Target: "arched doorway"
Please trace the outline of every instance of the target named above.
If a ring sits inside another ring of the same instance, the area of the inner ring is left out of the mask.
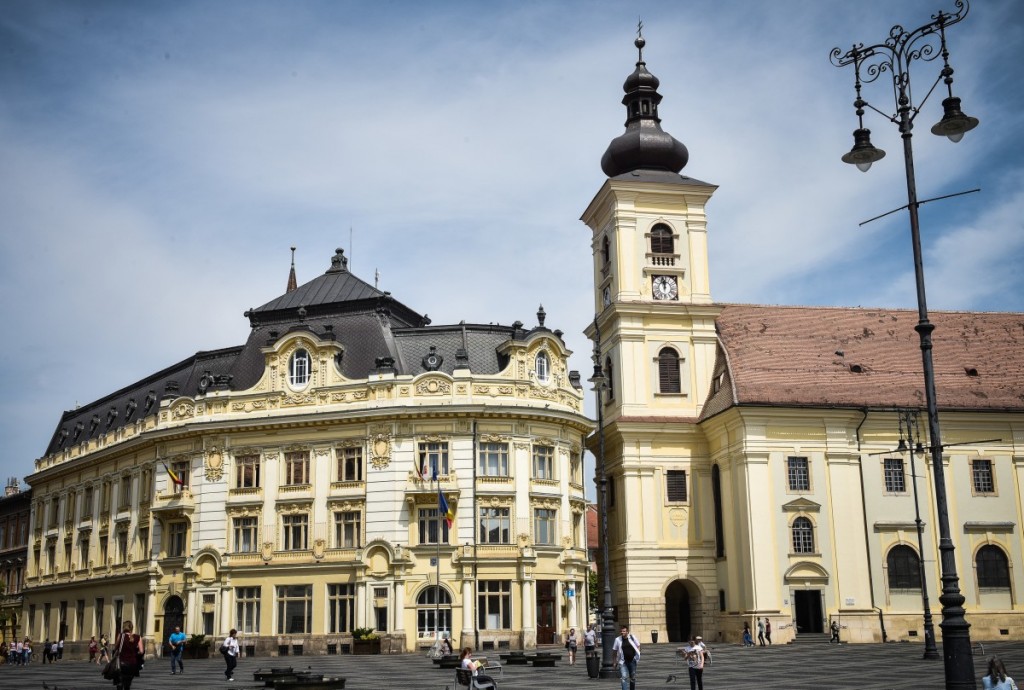
[[[184,632],[184,604],[181,598],[175,595],[168,598],[164,605],[163,644],[165,649],[169,638],[175,627],[181,627]]]
[[[679,579],[671,583],[666,590],[665,598],[666,623],[669,642],[684,642],[688,640],[693,624],[691,613],[691,597],[690,592],[684,582]]]

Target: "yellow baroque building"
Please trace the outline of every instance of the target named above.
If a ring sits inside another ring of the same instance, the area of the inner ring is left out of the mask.
[[[768,617],[776,643],[825,632],[835,620],[845,641],[923,640],[923,593],[928,595],[937,630],[941,615],[934,476],[926,450],[929,445],[916,310],[788,307],[713,303],[710,292],[706,209],[716,186],[679,174],[688,160],[687,149],[660,128],[658,81],[647,69],[642,56],[625,83],[626,132],[611,142],[601,164],[608,178],[581,217],[592,231],[595,319],[587,334],[597,341],[606,384],[601,402],[607,476],[609,561],[616,618],[647,640],[656,630],[673,642],[699,633],[709,640],[740,641],[744,624]],[[975,639],[1020,639],[1024,634],[1024,562],[1020,535],[1024,492],[1024,313],[935,312],[933,342],[949,520],[966,616]],[[599,453],[598,435],[588,438],[588,448]]]
[[[351,649],[357,629],[373,628],[383,653],[416,650],[432,644],[438,632],[479,649],[521,648],[552,642],[570,628],[585,625],[584,587],[587,571],[582,449],[592,425],[581,413],[583,395],[560,332],[545,327],[541,308],[537,324],[431,326],[429,320],[351,274],[340,249],[325,274],[247,313],[252,329],[245,345],[196,355],[81,408],[65,413],[29,481],[33,489],[22,630],[34,639],[65,637],[68,651],[82,653],[91,636],[110,633],[132,619],[155,652],[174,628],[220,637],[237,627],[247,653],[265,655],[340,653]]]

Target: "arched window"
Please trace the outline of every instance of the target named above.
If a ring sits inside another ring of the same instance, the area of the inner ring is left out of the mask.
[[[658,357],[659,387],[659,393],[681,393],[680,362],[678,355],[674,349],[667,347],[660,350]]]
[[[606,377],[607,385],[607,400],[614,400],[615,395],[614,382],[614,372],[612,362],[610,357],[606,357],[604,372]]]
[[[890,550],[887,556],[888,584],[890,590],[906,589],[921,590],[920,567],[920,561],[918,555],[911,547],[904,545],[897,545]]]
[[[814,543],[813,526],[810,520],[805,517],[797,517],[792,524],[792,530],[793,552],[807,554],[814,553]]]
[[[724,544],[724,535],[720,471],[719,467],[716,463],[712,468],[712,483],[716,546],[716,557],[724,557],[725,553]]]
[[[429,586],[422,591],[417,598],[417,629],[419,638],[433,638],[436,632],[450,636],[451,630],[451,597],[446,589],[436,586]]]
[[[608,266],[610,259],[610,244],[607,235],[602,237],[601,243],[601,247],[602,267]]]
[[[550,376],[550,364],[548,356],[545,351],[541,351],[536,354],[535,363],[537,380],[541,383],[548,383]]]
[[[299,387],[304,386],[309,382],[311,367],[311,361],[309,353],[303,349],[298,349],[293,354],[289,361],[289,381],[292,386]]]
[[[977,553],[976,560],[978,583],[979,588],[987,588],[1010,589],[1010,579],[1007,555],[999,546],[987,545],[980,548]]]
[[[655,225],[650,234],[651,244],[651,254],[674,254],[674,243],[673,234],[670,228],[663,224]]]

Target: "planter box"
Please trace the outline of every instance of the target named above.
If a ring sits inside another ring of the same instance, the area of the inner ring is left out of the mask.
[[[381,639],[365,640],[355,639],[352,644],[352,654],[357,655],[362,655],[381,654]]]

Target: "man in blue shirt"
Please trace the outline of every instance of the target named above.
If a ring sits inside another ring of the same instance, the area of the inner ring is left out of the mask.
[[[180,627],[176,626],[173,633],[169,637],[168,641],[171,648],[171,674],[180,673],[184,672],[182,657],[186,635],[181,631]]]

